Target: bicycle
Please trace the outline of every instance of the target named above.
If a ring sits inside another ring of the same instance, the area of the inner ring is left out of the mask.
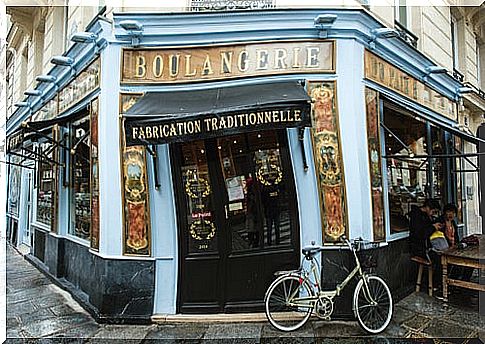
[[[353,310],[360,326],[369,333],[377,334],[385,330],[391,319],[393,312],[393,302],[391,293],[387,285],[380,277],[369,274],[363,270],[357,252],[368,246],[376,247],[377,243],[368,243],[359,238],[351,242],[342,236],[341,241],[345,242],[353,254],[356,266],[340,284],[333,290],[321,290],[320,283],[320,270],[316,255],[325,249],[313,243],[301,249],[304,257],[298,270],[288,271],[280,271],[274,274],[278,276],[268,288],[264,297],[266,315],[270,323],[276,328],[282,331],[293,331],[302,327],[308,320],[313,312],[321,319],[329,320],[334,308],[334,298],[339,295],[353,277],[358,276],[359,280],[354,290],[353,303]],[[305,261],[310,261],[310,269],[305,267]]]

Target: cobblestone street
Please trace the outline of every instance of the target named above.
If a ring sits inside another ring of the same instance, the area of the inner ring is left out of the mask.
[[[91,343],[118,342],[122,339],[135,343],[146,343],[155,340],[165,342],[199,342],[210,339],[223,341],[256,343],[275,342],[340,342],[354,343],[372,339],[378,342],[389,342],[386,338],[412,338],[429,337],[452,338],[469,338],[468,343],[479,343],[478,337],[484,338],[485,317],[478,315],[478,299],[472,295],[462,302],[466,306],[457,306],[456,301],[459,295],[451,296],[452,305],[446,310],[439,299],[430,297],[423,293],[414,293],[398,303],[391,324],[383,334],[377,337],[367,337],[356,322],[347,322],[337,321],[327,322],[312,320],[302,330],[291,333],[283,333],[275,330],[267,323],[178,323],[143,325],[117,325],[99,324],[63,290],[58,287],[28,262],[15,250],[7,245],[7,343],[41,342],[46,343],[56,342],[69,343],[87,342]],[[340,337],[338,341],[329,339]]]

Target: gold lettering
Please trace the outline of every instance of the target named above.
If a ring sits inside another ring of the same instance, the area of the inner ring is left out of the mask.
[[[217,118],[212,118],[211,121],[212,126],[212,130],[216,131],[218,129],[217,126]]]
[[[135,77],[141,78],[145,77],[146,73],[146,60],[144,56],[140,55],[136,58]]]
[[[287,111],[288,122],[292,122],[295,121],[294,116],[293,118],[291,110],[287,110]]]
[[[295,121],[299,122],[300,120],[301,122],[301,110],[299,109],[295,109],[294,112],[294,117]]]
[[[287,67],[285,60],[287,57],[287,51],[284,49],[275,49],[275,69],[286,69]]]
[[[259,112],[257,113],[258,119],[258,124],[263,124],[264,122],[264,116],[263,112]]]
[[[280,122],[279,121],[279,117],[278,119],[279,111],[275,110],[271,112],[273,113],[273,114],[272,118],[274,123]]]
[[[136,137],[138,134],[138,128],[134,127],[132,129],[132,138],[135,139],[136,139]]]
[[[240,122],[239,126],[244,126],[243,120],[244,118],[244,114],[240,114],[236,116],[239,118]]]
[[[265,118],[265,123],[270,123],[272,122],[271,113],[270,111],[266,111],[264,112]]]
[[[162,76],[163,72],[163,60],[161,55],[156,55],[153,61],[152,66],[153,74],[156,78],[160,78]]]
[[[166,137],[170,136],[169,129],[169,124],[168,126],[167,124],[163,126],[163,135]]]
[[[232,128],[234,125],[234,118],[232,116],[228,116],[227,119],[227,126],[228,128]]]
[[[219,124],[219,129],[226,128],[226,122],[224,118],[225,117],[220,117]]]
[[[201,125],[200,120],[197,120],[195,123],[195,131],[196,133],[200,133],[201,131]]]
[[[255,113],[250,113],[249,116],[249,122],[251,125],[255,125],[257,120],[257,117]]]
[[[244,50],[239,53],[238,62],[238,70],[241,72],[245,72],[249,69],[249,65],[248,63],[249,61],[248,56],[248,52]]]
[[[264,70],[268,68],[268,62],[269,58],[268,51],[266,50],[258,50],[257,53],[257,67],[256,69],[260,70]]]
[[[206,127],[206,131],[210,131],[210,123],[211,119],[209,118],[205,118],[204,120]]]
[[[196,74],[196,72],[195,67],[191,72],[191,57],[193,57],[189,54],[187,55],[185,55],[185,76],[187,77],[191,76],[195,76]]]
[[[211,60],[210,62],[210,57],[207,53],[204,63],[202,73],[202,75],[209,75],[214,74],[213,70],[212,69]]]
[[[153,137],[158,139],[159,137],[158,131],[158,127],[154,126],[152,128]]]
[[[318,67],[319,64],[318,55],[320,52],[320,48],[318,47],[308,47],[307,50],[307,61],[306,66],[310,68]]]
[[[296,47],[294,48],[293,49],[293,61],[292,68],[300,68],[301,66],[299,62],[299,53],[301,49],[302,48]]]
[[[182,131],[184,123],[177,123],[178,135],[182,135]]]
[[[179,71],[179,65],[180,55],[178,54],[176,55],[169,55],[169,73],[171,77],[175,77],[178,75]]]
[[[286,116],[285,117],[285,113],[282,109],[280,112],[281,122],[287,122],[288,120]]]
[[[232,60],[233,52],[231,51],[229,52],[221,52],[221,61],[222,59],[221,68],[221,73],[224,74],[232,73]]]
[[[145,136],[144,129],[141,127],[139,127],[139,137],[140,139],[144,139],[146,138]]]
[[[175,125],[172,123],[170,126],[170,136],[177,136],[177,133]]]
[[[189,134],[193,134],[194,130],[194,123],[191,121],[184,123],[186,126],[186,132],[187,130]]]

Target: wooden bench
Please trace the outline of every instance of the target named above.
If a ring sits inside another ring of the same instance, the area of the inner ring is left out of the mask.
[[[420,291],[422,276],[424,267],[428,267],[428,292],[429,296],[432,296],[433,292],[433,271],[431,261],[427,259],[417,256],[413,256],[412,255],[411,260],[419,264],[418,275],[416,285],[416,292]]]

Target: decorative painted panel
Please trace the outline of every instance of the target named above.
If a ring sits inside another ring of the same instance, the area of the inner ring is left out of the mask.
[[[20,164],[21,160],[19,157],[11,155],[9,160],[14,164],[11,164],[9,173],[8,196],[8,213],[18,217],[19,215],[19,207],[21,187],[21,167],[15,164]]]
[[[336,82],[309,82],[307,86],[307,90],[313,101],[312,122],[312,139],[318,188],[320,196],[320,203],[323,231],[323,242],[326,243],[336,242],[341,235],[348,232],[345,187],[343,164],[341,150],[340,133],[338,117],[336,91]]]
[[[91,102],[91,109],[90,113],[91,117],[90,122],[91,144],[91,216],[91,231],[90,236],[91,248],[98,250],[99,248],[99,177],[98,179],[99,171],[98,148],[98,125],[99,103],[99,99],[97,98]]]
[[[378,93],[372,89],[366,88],[365,91],[366,109],[367,129],[368,152],[370,173],[372,210],[373,222],[373,241],[385,241],[384,209],[382,177],[381,156],[380,152],[381,150],[379,134],[380,128],[379,103]]]
[[[140,255],[149,256],[151,253],[149,200],[149,196],[146,166],[146,150],[144,146],[136,146],[126,147],[124,137],[126,136],[121,131],[122,158],[122,187],[124,223],[123,250],[125,255]],[[141,94],[121,95],[121,113],[125,112],[134,104]],[[123,128],[123,123],[121,123],[119,128]]]

